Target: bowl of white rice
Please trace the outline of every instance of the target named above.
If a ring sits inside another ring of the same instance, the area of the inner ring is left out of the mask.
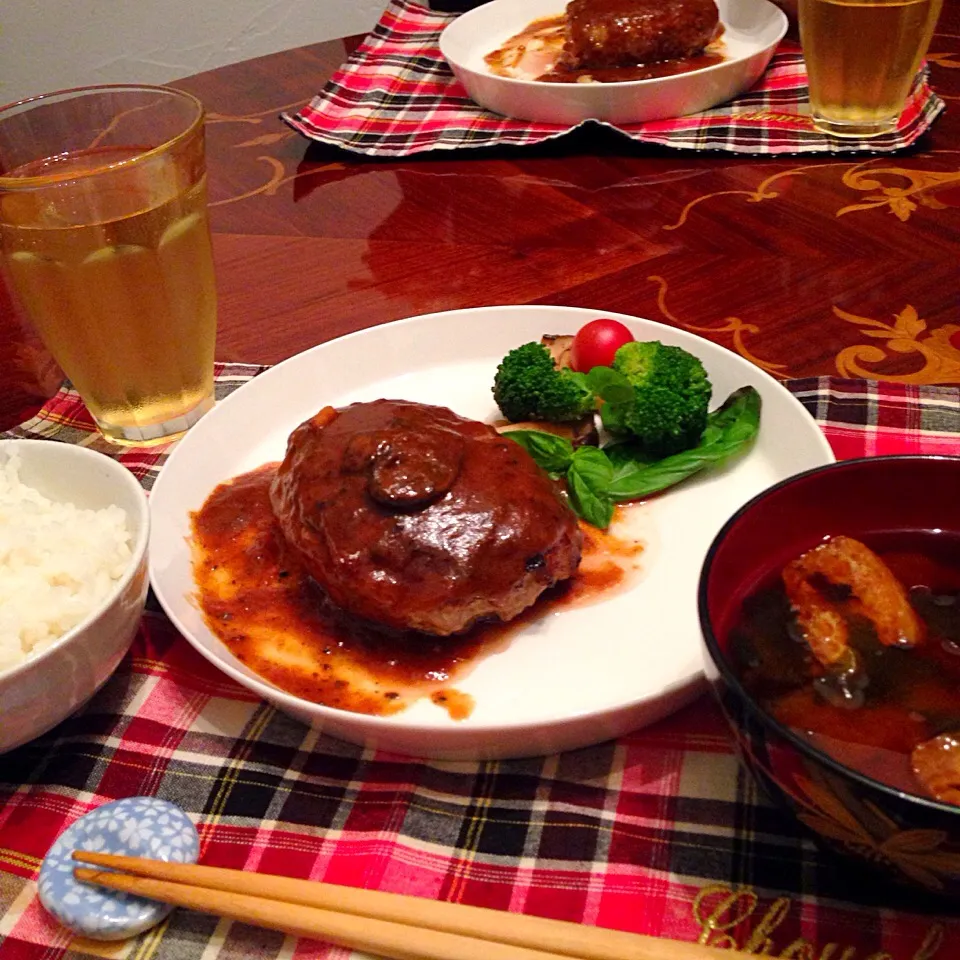
[[[149,517],[146,495],[131,471],[106,455],[82,447],[41,440],[0,440],[0,754],[23,744],[48,731],[82,707],[109,678],[132,643],[142,615],[148,584],[146,565]]]

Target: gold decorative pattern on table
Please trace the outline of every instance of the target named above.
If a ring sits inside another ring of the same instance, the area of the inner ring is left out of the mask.
[[[755,190],[726,190],[705,194],[691,201],[684,206],[676,222],[662,226],[664,230],[673,230],[677,229],[685,224],[692,209],[699,204],[708,200],[723,196],[746,196],[747,202],[758,203],[764,200],[776,199],[779,195],[778,191],[770,189],[771,184],[780,179],[804,173],[825,167],[838,168],[846,165],[833,162],[805,165],[785,170],[764,178]]]
[[[907,384],[940,384],[960,382],[960,324],[945,324],[934,330],[928,331],[928,325],[910,304],[897,313],[892,324],[853,314],[834,306],[833,313],[840,319],[861,327],[863,335],[886,341],[884,348],[864,343],[845,348],[836,355],[836,369],[841,376],[883,380]],[[902,354],[917,353],[924,361],[922,368],[910,373],[897,375],[887,374],[880,375],[860,364],[877,364],[889,359],[890,353]]]
[[[862,170],[860,165],[844,174],[842,183],[852,189],[860,191],[879,190],[880,193],[864,198],[864,202],[843,207],[836,214],[836,218],[851,212],[874,209],[885,206],[902,222],[906,222],[920,204],[933,209],[945,209],[947,205],[938,200],[934,194],[935,190],[946,185],[960,185],[960,171],[950,172],[940,172],[913,170],[902,167],[874,167]],[[885,176],[908,180],[907,186],[885,185],[879,178]]]
[[[774,375],[783,378],[788,376],[786,364],[764,361],[752,353],[744,343],[744,335],[760,333],[760,328],[754,324],[744,322],[740,317],[725,317],[720,326],[699,326],[680,320],[670,312],[666,305],[666,295],[668,284],[665,278],[658,276],[650,276],[646,279],[658,285],[657,304],[663,315],[673,324],[686,330],[707,334],[730,333],[733,345],[738,353],[753,364]]]
[[[308,170],[299,171],[288,176],[283,161],[268,155],[258,155],[255,160],[265,162],[271,171],[266,181],[251,189],[236,195],[216,200],[211,200],[208,204],[211,208],[233,203],[258,195],[274,196],[282,185],[303,177],[332,170],[344,169],[345,164],[336,162],[315,166]],[[301,102],[297,101],[293,103],[271,108],[258,113],[239,115],[231,115],[213,112],[207,115],[206,124],[234,124],[261,125],[265,118],[275,119],[277,114],[300,106]],[[300,136],[290,128],[277,132],[266,132],[232,145],[233,149],[242,149],[254,147],[266,147]]]
[[[857,192],[878,191],[859,203],[849,204],[836,211],[836,218],[852,212],[872,210],[886,206],[901,221],[906,222],[920,204],[934,210],[948,207],[935,197],[936,190],[951,185],[960,187],[960,170],[943,172],[915,170],[901,166],[872,166],[880,162],[875,158],[868,160],[850,164],[834,163],[806,165],[784,170],[763,179],[755,190],[726,190],[702,195],[687,203],[675,223],[663,225],[663,230],[676,230],[686,223],[693,208],[703,202],[723,196],[745,196],[747,202],[757,203],[778,198],[781,193],[771,188],[776,181],[826,167],[838,171],[847,168],[840,179],[843,185]],[[893,184],[885,185],[881,176],[907,181],[906,185]]]

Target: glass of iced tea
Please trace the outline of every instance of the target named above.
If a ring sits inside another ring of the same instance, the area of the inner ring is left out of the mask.
[[[922,60],[926,54],[942,5],[942,0],[799,0],[799,29],[809,80],[809,92],[814,125],[818,130],[840,137],[863,138],[890,132],[895,129]]]
[[[119,85],[82,88],[45,95],[0,108],[0,261],[16,300],[86,404],[104,437],[119,444],[159,444],[184,432],[213,406],[213,364],[216,327],[216,295],[207,212],[203,105],[194,97],[172,88]]]

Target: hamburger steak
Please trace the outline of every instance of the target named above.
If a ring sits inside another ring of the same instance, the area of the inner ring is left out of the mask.
[[[580,560],[582,535],[575,517],[551,479],[518,444],[503,437],[486,424],[462,418],[446,408],[396,400],[356,403],[339,410],[327,407],[291,433],[285,457],[271,488],[271,504],[285,539],[302,559],[309,573],[339,607],[355,616],[396,630],[410,629],[437,635],[457,634],[484,618],[512,619],[533,603],[545,589],[574,575]]]
[[[612,68],[690,57],[700,53],[715,34],[720,20],[715,0],[572,0],[566,7],[567,29],[561,65],[565,69]]]

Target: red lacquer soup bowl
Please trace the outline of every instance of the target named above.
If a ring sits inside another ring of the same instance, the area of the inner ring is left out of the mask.
[[[960,897],[960,615],[960,457],[900,456],[844,461],[797,475],[763,492],[736,513],[714,539],[701,572],[698,601],[708,680],[727,720],[740,757],[766,792],[822,843],[905,882],[956,898]],[[790,564],[789,592],[782,571]]]

